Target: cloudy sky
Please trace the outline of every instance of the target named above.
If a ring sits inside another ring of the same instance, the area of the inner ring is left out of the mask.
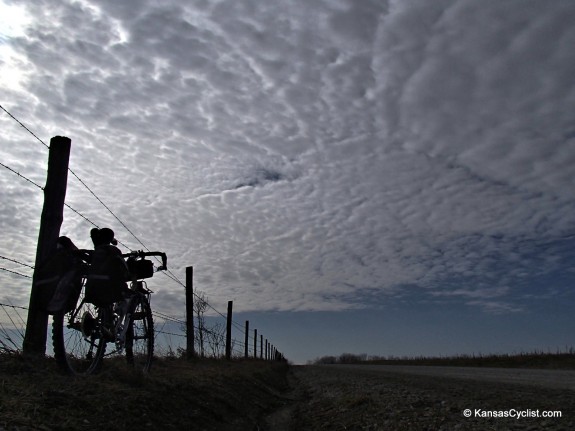
[[[250,318],[287,356],[299,360],[346,351],[399,355],[506,352],[574,346],[575,170],[575,3],[571,0],[316,0],[257,1],[253,0],[150,1],[80,0],[0,0],[0,103],[46,143],[57,134],[72,138],[71,167],[148,248],[167,251],[173,273],[183,281],[186,266],[194,265],[196,285],[220,311],[232,299],[239,319]],[[33,264],[43,193],[3,167],[0,173],[0,254]],[[44,185],[48,150],[4,112],[0,112],[2,163]],[[119,240],[135,250],[142,247],[74,177],[70,176],[66,202],[100,226],[112,226]],[[177,316],[183,315],[183,287],[160,275],[153,279],[156,309]],[[30,286],[27,279],[3,272],[0,300],[26,306]],[[82,247],[89,248],[90,223],[66,209],[62,231]],[[27,274],[30,270],[2,260],[3,266]]]

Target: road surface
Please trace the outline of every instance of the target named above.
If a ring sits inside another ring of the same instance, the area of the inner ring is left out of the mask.
[[[323,365],[293,367],[292,391],[283,409],[275,412],[261,429],[268,431],[315,430],[424,431],[483,431],[487,430],[556,431],[575,430],[575,371],[417,366]]]

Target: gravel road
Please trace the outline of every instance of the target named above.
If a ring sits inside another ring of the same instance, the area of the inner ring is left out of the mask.
[[[294,390],[287,396],[285,408],[279,410],[274,429],[281,430],[436,430],[440,431],[463,430],[479,431],[494,430],[575,430],[575,394],[572,372],[554,374],[546,371],[527,373],[532,370],[500,370],[488,369],[485,377],[480,377],[475,369],[458,369],[458,377],[451,367],[417,367],[410,370],[399,368],[359,366],[307,366],[293,367],[292,376]],[[562,417],[544,417],[549,412]]]

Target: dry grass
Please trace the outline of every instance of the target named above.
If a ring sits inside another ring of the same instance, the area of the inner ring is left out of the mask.
[[[34,361],[27,360],[18,355],[0,355],[0,429],[80,430],[181,429],[223,430],[230,429],[253,429],[264,414],[276,407],[286,386],[287,365],[250,361],[227,362],[221,361],[189,362],[182,359],[156,361],[150,374],[144,375],[129,371],[122,365],[106,360],[101,374],[80,378],[72,378],[59,373],[52,359]]]

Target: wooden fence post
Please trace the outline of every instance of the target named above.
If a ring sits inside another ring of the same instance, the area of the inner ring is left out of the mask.
[[[194,296],[193,287],[193,266],[188,266],[186,269],[186,285],[185,289],[186,303],[186,355],[187,359],[191,359],[195,356],[194,337],[194,303],[193,294]]]
[[[41,299],[41,286],[36,285],[36,275],[44,262],[55,250],[60,233],[60,229],[63,221],[63,212],[67,186],[67,178],[71,145],[71,141],[68,137],[56,136],[51,139],[49,149],[47,179],[44,191],[44,202],[41,216],[34,271],[30,296],[25,336],[23,342],[23,354],[43,356],[46,351],[48,316],[40,303]]]
[[[250,321],[246,320],[245,325],[245,340],[244,344],[245,346],[244,357],[247,359],[249,356],[249,322]]]
[[[261,334],[260,337],[260,359],[263,359],[263,334]]]
[[[226,336],[226,358],[227,360],[231,360],[231,342],[232,320],[232,315],[233,301],[228,301],[227,315]]]
[[[254,331],[254,336],[253,343],[254,347],[253,352],[254,350],[254,359],[257,359],[257,337],[258,333],[256,328]]]

